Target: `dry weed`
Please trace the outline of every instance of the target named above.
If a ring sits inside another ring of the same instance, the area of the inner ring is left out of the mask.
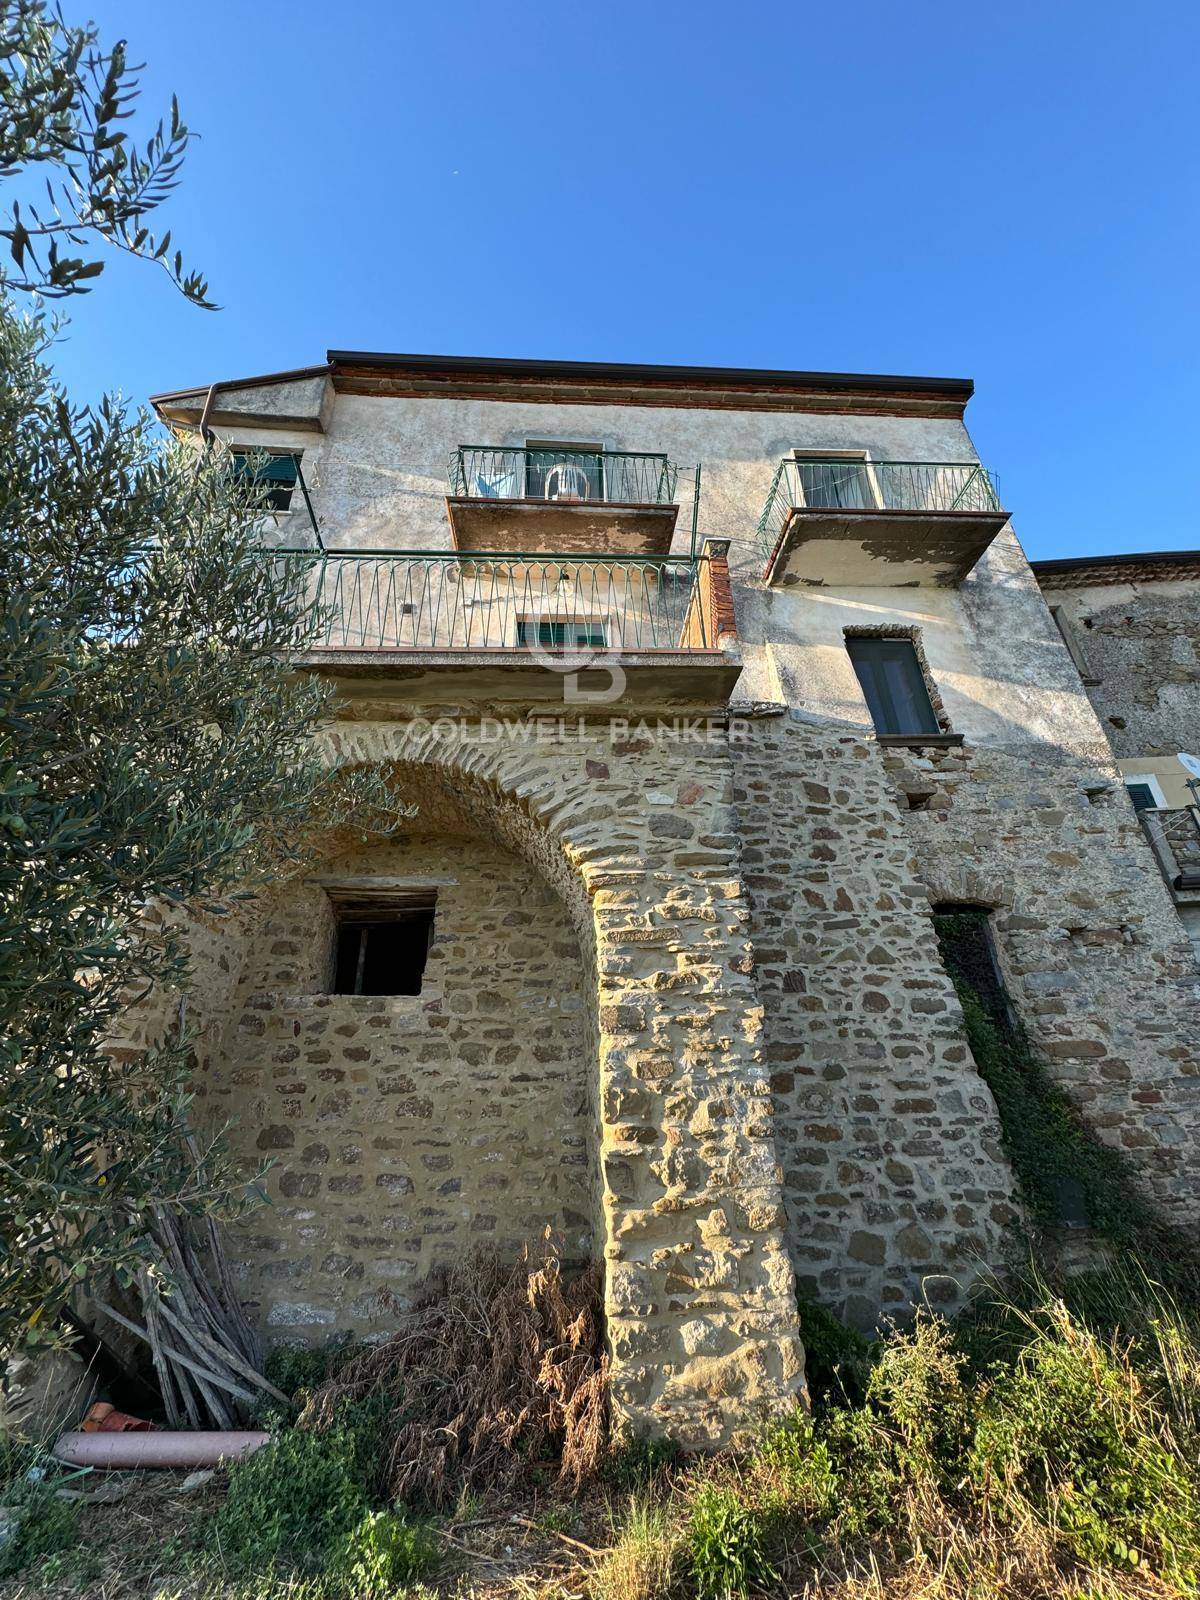
[[[355,1358],[312,1396],[299,1425],[319,1429],[332,1424],[342,1403],[384,1397],[390,1406],[381,1483],[391,1497],[445,1507],[465,1488],[486,1487],[491,1493],[516,1479],[529,1465],[557,1461],[559,1478],[578,1485],[596,1469],[608,1439],[608,1368],[604,1348],[600,1269],[595,1266],[565,1282],[557,1252],[549,1240],[540,1261],[526,1254],[513,1266],[480,1252],[455,1265],[404,1327],[382,1344]]]

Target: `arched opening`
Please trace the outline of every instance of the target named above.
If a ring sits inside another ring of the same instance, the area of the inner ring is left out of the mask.
[[[258,1217],[247,1230],[263,1247],[253,1269],[274,1297],[265,1321],[282,1336],[322,1340],[338,1329],[343,1305],[361,1320],[378,1314],[378,1264],[399,1263],[385,1296],[392,1320],[442,1251],[458,1251],[481,1216],[494,1216],[492,1243],[514,1242],[535,1213],[603,1260],[614,1413],[623,1425],[706,1445],[730,1438],[748,1417],[787,1403],[803,1383],[791,1268],[783,1251],[779,1191],[741,884],[726,826],[727,771],[635,741],[528,751],[380,724],[339,724],[330,737],[338,759],[374,763],[419,812],[388,842],[331,841],[326,862],[305,879],[334,878],[354,905],[369,854],[374,884],[436,893],[433,941],[417,995],[329,994],[338,909],[327,885],[305,880],[280,897],[287,925],[259,921],[219,1047],[209,1052],[208,1091],[219,1118],[223,1091],[299,1102],[298,1118],[251,1113],[255,1153],[278,1158],[278,1194],[292,1230],[285,1250]],[[413,881],[468,872],[505,896],[486,930],[449,926],[451,884]],[[404,1138],[439,1137],[439,1146],[389,1148],[388,1112],[365,1125],[355,1120],[385,1066],[398,1078],[394,1103],[413,1117]],[[435,1103],[399,1053],[418,1041],[467,1092]],[[411,1157],[455,1158],[475,1133],[488,1160],[467,1186],[451,1165],[417,1186]],[[527,1138],[541,1141],[503,1216],[484,1181],[503,1176]],[[519,1063],[527,1077],[515,1120],[502,1102]],[[455,995],[434,992],[449,960],[460,968]],[[310,1285],[342,1274],[340,1293],[322,1301]],[[487,1144],[494,1100],[509,1144]],[[520,962],[542,962],[534,1005]],[[249,1056],[226,1067],[230,1042],[247,1035]],[[527,1024],[539,1010],[555,1019],[548,1039]],[[330,1199],[339,1205],[337,1238],[327,1228]],[[316,1117],[301,1142],[288,1123]],[[503,995],[492,978],[512,955]],[[498,935],[526,953],[502,955]],[[308,990],[288,998],[298,977]]]
[[[597,1256],[595,1069],[589,1054],[589,986],[576,934],[560,898],[530,865],[492,837],[462,829],[413,832],[332,855],[274,894],[247,946],[232,1017],[206,1085],[210,1111],[231,1120],[230,1140],[246,1168],[270,1160],[263,1186],[271,1203],[231,1232],[230,1248],[250,1312],[275,1339],[365,1335],[391,1325],[438,1267],[480,1245],[512,1260],[549,1227],[560,1237],[566,1261],[582,1263]],[[429,943],[416,993],[409,993],[403,946],[388,942],[389,918],[414,898],[432,909]],[[346,928],[377,928],[372,993],[344,992]]]

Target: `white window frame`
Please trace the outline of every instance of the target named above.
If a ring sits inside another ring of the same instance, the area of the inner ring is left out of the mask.
[[[1133,784],[1140,784],[1149,788],[1153,794],[1157,809],[1166,809],[1165,797],[1159,781],[1153,774],[1145,773],[1126,773],[1122,772],[1122,781],[1126,788]]]
[[[791,458],[797,461],[860,461],[865,468],[864,477],[873,504],[862,509],[884,509],[884,503],[870,452],[865,449],[823,449],[815,447],[794,447]],[[803,483],[797,473],[797,504],[803,505]]]

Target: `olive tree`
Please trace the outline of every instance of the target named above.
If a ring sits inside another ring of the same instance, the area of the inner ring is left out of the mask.
[[[189,1038],[183,1023],[145,1049],[113,1049],[129,1002],[152,987],[186,991],[190,965],[182,912],[227,915],[232,900],[289,867],[313,829],[378,798],[322,763],[314,737],[329,712],[325,688],[289,668],[316,626],[302,571],[262,552],[260,496],[251,480],[233,478],[217,455],[161,438],[149,417],[108,399],[92,408],[71,401],[52,374],[53,336],[35,298],[18,307],[18,291],[76,295],[93,282],[102,262],[62,248],[110,245],[166,264],[184,294],[204,305],[206,287],[149,234],[145,219],[173,183],[189,136],[175,112],[138,155],[124,131],[134,90],[121,45],[103,54],[92,30],[75,30],[33,0],[0,3],[0,176],[19,185],[34,170],[49,178],[50,205],[34,212],[14,203],[7,230],[13,269],[0,280],[0,1341],[55,1338],[59,1315],[76,1288],[135,1273],[146,1257],[147,1217],[154,1208],[194,1215],[225,1214],[244,1203],[244,1190],[216,1138],[197,1155],[181,1139],[189,1101]]]

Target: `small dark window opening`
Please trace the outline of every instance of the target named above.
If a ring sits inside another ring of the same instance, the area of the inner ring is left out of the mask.
[[[943,963],[957,988],[971,990],[992,1022],[1006,1034],[1013,1032],[1013,1014],[994,946],[989,912],[978,905],[943,903],[933,907],[932,918]]]
[[[1157,800],[1151,785],[1144,783],[1132,782],[1126,784],[1127,791],[1136,811],[1140,811],[1157,808]]]
[[[240,480],[247,480],[262,488],[265,506],[270,510],[280,512],[289,510],[299,474],[299,456],[292,454],[281,454],[234,450],[232,454],[234,478]]]
[[[397,895],[391,902],[385,893],[364,894],[330,890],[337,918],[333,994],[376,996],[420,994],[433,934],[435,908],[434,895],[423,891]]]
[[[846,639],[848,653],[861,686],[877,733],[888,735],[919,735],[941,733],[914,644],[908,639],[852,636]]]
[[[1010,1072],[1021,1072],[1024,1055],[1018,1019],[1008,993],[998,959],[989,913],[977,905],[945,903],[932,907],[932,918],[943,964],[961,996],[973,996],[993,1026]],[[1058,1226],[1067,1229],[1087,1228],[1091,1225],[1085,1188],[1081,1181],[1068,1171],[1046,1173],[1044,1180],[1053,1217]],[[974,1047],[978,1048],[968,1021],[968,1034]]]

